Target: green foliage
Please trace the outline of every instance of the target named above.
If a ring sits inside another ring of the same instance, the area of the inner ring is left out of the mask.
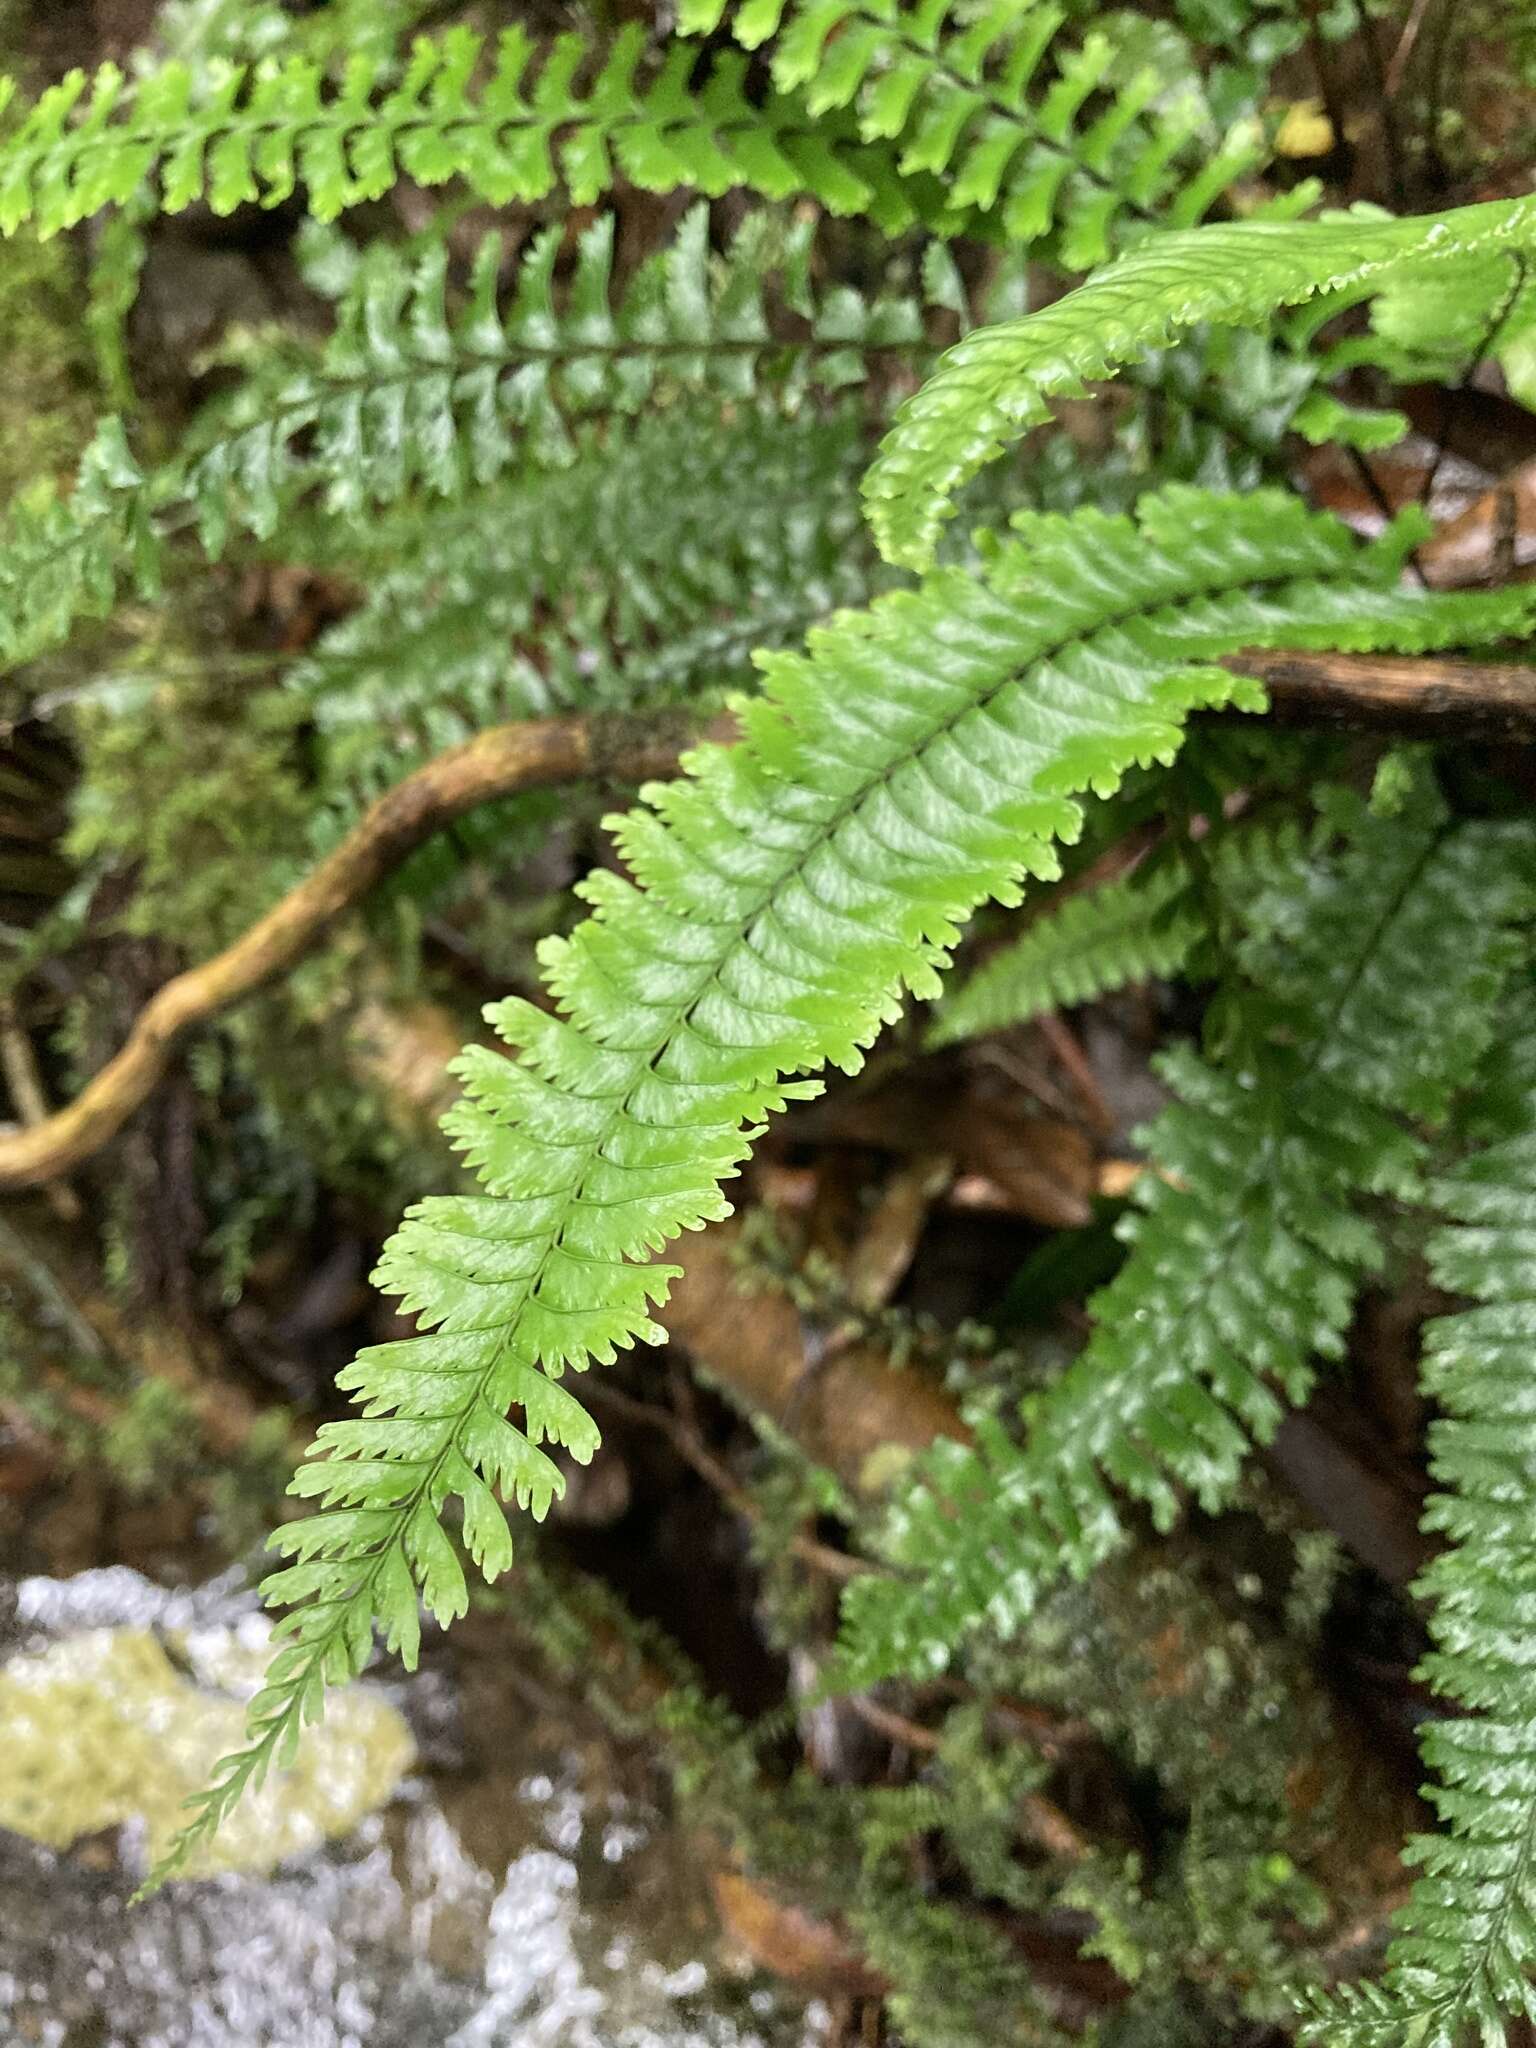
[[[1421,1672],[1458,1712],[1426,1721],[1421,1748],[1434,1780],[1428,1793],[1447,1829],[1443,1835],[1417,1838],[1406,1853],[1423,1871],[1397,1918],[1384,1982],[1347,1988],[1311,2007],[1306,2038],[1337,2048],[1456,2048],[1505,2042],[1510,2016],[1536,2016],[1532,1972],[1536,1959],[1536,1745],[1529,1703],[1529,1617],[1536,1598],[1530,1345],[1536,1326],[1536,1287],[1531,1268],[1531,1219],[1536,1210],[1536,1118],[1527,1092],[1501,1136],[1433,1184],[1432,1201],[1449,1220],[1429,1248],[1435,1281],[1474,1303],[1426,1329],[1425,1384],[1445,1413],[1431,1428],[1431,1471],[1442,1490],[1428,1502],[1423,1525],[1450,1540],[1423,1576],[1418,1590],[1434,1603],[1433,1648]]]
[[[425,0],[341,0],[313,9],[168,0],[158,59],[76,75],[4,114],[0,230],[94,228],[86,319],[38,350],[30,316],[76,300],[72,253],[15,247],[15,331],[47,368],[13,461],[18,491],[0,546],[0,656],[13,665],[237,547],[352,573],[367,594],[283,675],[246,653],[178,682],[159,635],[67,712],[82,771],[66,847],[83,876],[40,931],[82,933],[99,873],[120,892],[96,923],[209,951],[411,764],[508,717],[728,700],[741,730],[619,821],[575,933],[543,944],[544,996],[487,1013],[517,1057],[471,1048],[446,1128],[480,1184],[411,1209],[378,1268],[416,1334],[364,1351],[339,1379],[359,1412],[324,1426],[292,1489],[317,1512],[280,1530],[268,1599],[288,1609],[267,1683],[165,1868],[205,1839],[383,1639],[413,1661],[423,1607],[445,1622],[512,1559],[504,1502],[543,1514],[598,1436],[565,1376],[660,1336],[668,1241],[715,1218],[766,1117],[861,1062],[907,996],[932,997],[967,916],[1058,870],[1095,797],[1113,806],[1100,844],[1161,812],[1181,821],[1149,864],[1041,915],[934,1014],[935,1046],[1156,974],[1215,980],[1202,1049],[1173,1051],[1120,1266],[1082,1354],[1054,1377],[952,1340],[943,1355],[981,1412],[974,1449],[942,1445],[901,1494],[848,1601],[844,1675],[932,1674],[965,1642],[983,1690],[1051,1697],[1051,1673],[1176,1818],[1153,1854],[1019,1857],[1015,1821],[1046,1773],[1028,1750],[994,1745],[986,1705],[953,1712],[905,1785],[766,1784],[749,1735],[677,1671],[668,1704],[693,1799],[733,1806],[754,1869],[821,1872],[826,1897],[891,1983],[890,2016],[916,2048],[1062,2039],[1014,1945],[950,1895],[961,1887],[1017,1916],[1070,1907],[1136,1994],[1104,2044],[1203,2042],[1278,2013],[1305,1973],[1290,1937],[1319,1910],[1287,1788],[1298,1760],[1329,1746],[1328,1705],[1243,1622],[1212,1622],[1183,1571],[1145,1572],[1132,1539],[1236,1501],[1246,1458],[1341,1348],[1359,1289],[1412,1234],[1431,1154],[1496,1029],[1536,885],[1529,825],[1463,815],[1413,753],[1378,768],[1372,802],[1313,788],[1311,752],[1204,740],[1168,779],[1191,711],[1263,701],[1221,662],[1246,647],[1422,651],[1489,644],[1529,630],[1536,595],[1442,596],[1407,584],[1413,517],[1368,549],[1289,489],[1296,439],[1373,449],[1402,431],[1389,387],[1497,361],[1517,399],[1536,393],[1532,199],[1401,221],[1369,211],[1293,225],[1313,191],[1258,185],[1279,58],[1360,26],[1353,0],[1176,0],[1154,18],[1063,0],[682,0],[679,35],[412,34]],[[1536,1768],[1519,1699],[1535,1597],[1523,1439],[1532,1071],[1510,1058],[1456,1137],[1491,1145],[1440,1185],[1436,1277],[1483,1303],[1436,1326],[1426,1378],[1450,1416],[1436,1428],[1436,1684],[1464,1713],[1426,1738],[1449,1835],[1431,1844],[1383,1986],[1312,2006],[1307,2024],[1341,2048],[1455,2048],[1529,2012]],[[291,1158],[334,1136],[325,1186],[377,1194],[384,1153],[359,1135],[355,1097],[313,1082],[379,970],[355,936],[198,1052],[194,1085],[239,1104],[217,1167],[226,1281],[235,1284],[267,1216],[317,1189]],[[85,429],[83,383],[136,413],[129,319],[162,212],[303,211],[300,274],[335,314],[326,340],[236,332],[211,353],[220,392],[168,458],[141,416]],[[828,1621],[785,1538],[823,1513],[856,1527],[858,1506],[780,1445],[755,1496],[771,1606],[786,1646]],[[151,1386],[96,1448],[135,1486],[163,1470],[184,1417]],[[935,1332],[901,1307],[876,1316],[804,1271],[796,1303],[841,1333],[926,1351]],[[491,809],[433,871],[493,877],[551,813]],[[405,247],[349,240],[401,180],[452,197]],[[980,532],[932,564],[960,488],[1028,435],[1017,473],[989,476]],[[414,872],[388,904],[400,975],[422,972]],[[509,209],[523,241],[460,255],[469,203]],[[1145,1639],[1202,1637],[1170,1702]],[[559,1655],[581,1634],[561,1595],[542,1614]],[[594,831],[591,795],[561,800],[569,840]],[[18,988],[48,940],[8,932]],[[1024,1385],[1022,1442],[996,1411]],[[1292,1602],[1316,1625],[1326,1571]],[[1064,298],[1051,278],[1108,265]],[[665,212],[660,252],[628,260]],[[1237,792],[1260,822],[1224,828]]]
[[[1133,875],[1069,897],[1059,910],[1034,922],[1022,935],[1001,948],[943,1002],[926,1037],[932,1048],[1025,1022],[1046,1011],[1081,1003],[1093,996],[1134,981],[1174,974],[1182,967],[1205,928],[1182,862],[1166,858]]]
[[[619,709],[712,696],[751,680],[750,651],[795,640],[838,604],[862,601],[886,579],[858,518],[856,484],[866,445],[858,408],[788,414],[747,403],[728,416],[706,399],[586,441],[562,473],[521,477],[427,511],[412,503],[343,550],[343,561],[367,582],[365,604],[328,632],[288,677],[295,715],[313,723],[324,747],[324,784],[352,801],[377,796],[407,765],[499,721],[580,707]]]
[[[1105,260],[1125,234],[1154,219],[1174,226],[1198,222],[1229,186],[1262,163],[1267,152],[1258,122],[1246,120],[1218,140],[1190,67],[1156,61],[1167,53],[1145,37],[1146,61],[1127,65],[1122,54],[1141,26],[1127,15],[1118,38],[1106,24],[1078,37],[1056,4],[963,9],[943,0],[905,8],[898,0],[688,0],[681,13],[684,30],[713,31],[730,12],[732,33],[748,50],[771,43],[771,76],[780,95],[800,95],[813,118],[853,110],[862,140],[891,147],[902,177],[928,174],[942,180],[948,205],[961,218],[970,211],[994,219],[1005,242],[1031,244],[1049,235],[1064,267],[1081,271]]]
[[[466,1548],[489,1577],[509,1564],[512,1544],[494,1487],[541,1516],[563,1485],[542,1439],[590,1458],[597,1433],[560,1378],[658,1331],[649,1313],[675,1269],[648,1262],[673,1235],[728,1213],[721,1195],[766,1114],[817,1087],[802,1077],[830,1063],[852,1071],[905,989],[929,995],[962,919],[988,896],[1015,900],[1022,876],[1056,871],[1053,843],[1080,830],[1082,790],[1109,796],[1132,764],[1171,759],[1191,708],[1260,698],[1214,659],[1247,643],[1425,646],[1510,629],[1531,600],[1442,596],[1398,587],[1402,538],[1362,555],[1343,528],[1278,495],[1227,500],[1176,489],[1142,502],[1138,521],[1018,515],[1019,539],[995,547],[982,578],[949,568],[813,632],[807,654],[765,656],[766,696],[742,707],[742,742],[697,749],[685,780],[659,788],[613,829],[632,881],[600,870],[584,886],[595,913],[570,939],[545,942],[544,972],[560,1016],[514,998],[488,1013],[520,1060],[471,1047],[457,1067],[467,1096],[444,1122],[487,1192],[423,1203],[386,1248],[378,1273],[424,1334],[364,1353],[340,1378],[364,1407],[361,1418],[327,1426],[293,1486],[320,1509],[273,1539],[292,1562],[266,1582],[269,1599],[292,1605],[267,1685],[251,1705],[250,1746],[223,1766],[186,1837],[197,1841],[290,1747],[329,1683],[358,1670],[370,1652],[375,1621],[409,1662],[419,1641],[417,1594],[441,1621],[465,1611],[466,1577],[439,1518],[450,1497],[462,1504]],[[1234,1455],[1225,1432],[1215,1454],[1223,1471]]]
[[[937,1667],[981,1621],[1005,1634],[1023,1622],[1054,1578],[1087,1573],[1129,1540],[1128,1498],[1168,1530],[1189,1496],[1209,1513],[1229,1503],[1251,1441],[1264,1441],[1313,1384],[1316,1357],[1338,1357],[1359,1284],[1382,1263],[1382,1236],[1361,1211],[1362,1196],[1414,1200],[1422,1186],[1421,1149],[1398,1115],[1440,1118],[1492,1035],[1502,983],[1520,950],[1509,928],[1531,914],[1536,846],[1524,825],[1451,824],[1427,794],[1392,817],[1352,816],[1345,851],[1325,861],[1307,853],[1248,914],[1255,926],[1239,957],[1242,976],[1217,1011],[1218,1060],[1181,1050],[1163,1056],[1161,1070],[1177,1099],[1147,1135],[1154,1171],[1141,1176],[1126,1265],[1092,1303],[1094,1336],[1060,1381],[1028,1408],[1023,1446],[988,1422],[974,1451],[941,1443],[926,1474],[892,1512],[887,1548],[906,1575],[850,1588],[848,1655],[859,1672]]]
[[[912,300],[812,288],[805,233],[778,234],[765,216],[751,216],[722,264],[711,261],[706,215],[697,209],[613,301],[613,223],[605,216],[582,236],[568,290],[557,305],[554,276],[565,238],[560,228],[539,233],[521,257],[511,306],[500,306],[501,238],[482,243],[466,303],[449,304],[446,252],[438,243],[413,260],[385,255],[367,263],[339,309],[337,329],[315,362],[277,360],[212,411],[169,465],[145,473],[115,420],[100,428],[68,499],[38,494],[17,503],[0,555],[0,654],[16,661],[62,639],[75,615],[107,610],[125,573],[151,594],[163,567],[165,526],[193,524],[206,553],[217,558],[238,531],[268,538],[303,494],[317,493],[329,518],[352,519],[418,491],[450,498],[489,484],[517,463],[556,469],[574,460],[573,422],[634,415],[692,392],[743,405],[762,387],[784,407],[861,380],[871,360],[922,350],[921,320]],[[776,339],[764,293],[770,271],[805,331],[796,339]]]
[[[1130,251],[1062,300],[1023,319],[974,330],[950,350],[926,384],[906,402],[864,484],[869,515],[883,553],[892,561],[920,568],[929,558],[959,487],[1022,433],[1048,417],[1050,398],[1081,395],[1085,380],[1107,376],[1150,349],[1162,348],[1199,323],[1261,327],[1278,308],[1318,300],[1323,316],[1405,278],[1465,282],[1469,264],[1495,259],[1513,276],[1514,260],[1536,245],[1536,202],[1516,198],[1405,221],[1351,216],[1310,223],[1245,222],[1159,236]]]
[[[160,210],[175,214],[199,202],[224,215],[247,203],[279,207],[302,186],[307,211],[322,221],[383,196],[403,177],[430,188],[456,180],[493,207],[541,200],[562,185],[571,205],[589,206],[621,179],[657,193],[689,188],[712,197],[740,187],[777,201],[806,193],[834,213],[867,212],[894,232],[914,218],[912,183],[898,178],[888,155],[776,95],[760,108],[745,90],[745,64],[729,54],[712,63],[702,88],[693,89],[696,50],[679,41],[655,67],[643,27],[622,28],[599,61],[582,35],[564,34],[540,50],[520,27],[506,29],[493,45],[464,27],[417,38],[399,69],[367,39],[350,47],[334,90],[322,63],[304,51],[253,64],[171,60],[130,81],[110,62],[89,78],[76,70],[28,108],[7,145],[0,183],[0,230],[11,234],[25,222],[50,235],[133,198],[152,180]],[[2,105],[15,86],[0,80]]]

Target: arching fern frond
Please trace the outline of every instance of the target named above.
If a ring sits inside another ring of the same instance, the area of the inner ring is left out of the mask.
[[[173,214],[203,201],[218,215],[249,203],[280,206],[302,185],[308,210],[322,221],[385,194],[403,177],[432,188],[457,180],[493,207],[537,201],[562,184],[574,206],[592,205],[622,178],[654,192],[691,189],[713,197],[740,186],[777,201],[807,194],[831,212],[868,214],[893,233],[913,222],[915,199],[934,203],[936,190],[897,176],[888,150],[861,141],[848,124],[811,118],[796,100],[773,96],[761,106],[747,93],[741,56],[721,52],[696,90],[697,48],[676,41],[658,67],[650,62],[645,30],[631,23],[598,59],[581,35],[565,34],[541,49],[518,26],[505,30],[493,47],[466,27],[417,38],[404,65],[393,67],[368,49],[354,50],[334,87],[320,64],[302,53],[250,66],[171,61],[131,82],[110,62],[93,75],[75,70],[31,105],[0,149],[0,229],[9,234],[27,222],[49,235],[132,198],[153,180],[160,209]],[[0,105],[15,94],[12,82],[0,80]]]
[[[960,485],[1047,414],[1051,398],[1082,395],[1083,380],[1107,377],[1197,325],[1260,326],[1279,308],[1319,299],[1329,311],[1411,275],[1459,277],[1469,258],[1512,260],[1536,254],[1536,200],[1524,197],[1406,220],[1338,218],[1313,223],[1244,222],[1158,237],[1132,250],[1056,303],[1023,319],[974,330],[948,351],[929,380],[903,406],[864,484],[871,522],[886,558],[917,568],[926,562]]]
[[[0,657],[18,659],[57,638],[73,610],[105,608],[126,569],[144,585],[159,566],[161,532],[168,523],[194,523],[206,552],[217,557],[237,529],[266,538],[302,493],[318,493],[329,515],[351,519],[419,490],[452,499],[520,464],[559,468],[574,459],[573,426],[584,419],[631,416],[694,393],[744,404],[761,391],[791,410],[813,390],[836,391],[859,381],[882,355],[908,359],[924,350],[920,310],[910,298],[863,299],[845,287],[817,295],[805,276],[809,229],[782,231],[766,216],[752,216],[723,260],[711,257],[706,210],[697,208],[620,294],[612,286],[613,223],[605,216],[583,235],[569,289],[557,290],[555,273],[564,238],[558,228],[537,235],[520,261],[511,305],[501,306],[499,237],[483,243],[466,304],[452,304],[441,245],[410,261],[388,255],[368,264],[340,308],[337,330],[316,361],[259,371],[192,434],[185,454],[146,477],[128,456],[120,429],[109,421],[70,500],[17,507],[0,549]],[[776,279],[801,331],[787,340],[776,333],[767,291]]]
[[[1408,1904],[1396,1917],[1384,1982],[1345,1988],[1311,2006],[1304,2038],[1335,2048],[1457,2048],[1505,2043],[1510,2016],[1536,2018],[1536,1730],[1531,1707],[1531,1616],[1536,1607],[1536,1410],[1531,1369],[1536,1330],[1536,1100],[1526,1095],[1502,1141],[1477,1153],[1434,1186],[1433,1201],[1450,1222],[1431,1243],[1432,1274],[1442,1288],[1474,1298],[1475,1305],[1427,1326],[1423,1381],[1446,1414],[1430,1430],[1431,1473],[1444,1490],[1430,1499],[1423,1525],[1451,1539],[1418,1586],[1434,1604],[1434,1650],[1420,1671],[1461,1712],[1425,1723],[1421,1750],[1438,1783],[1428,1789],[1447,1831],[1413,1841],[1407,1855],[1423,1869]]]
[[[1029,1412],[1022,1447],[993,1422],[970,1451],[947,1443],[892,1515],[889,1549],[908,1576],[865,1580],[848,1592],[848,1657],[858,1672],[939,1666],[978,1622],[1007,1636],[1062,1574],[1085,1575],[1128,1540],[1127,1500],[1168,1529],[1188,1495],[1212,1513],[1228,1502],[1248,1452],[1312,1386],[1315,1358],[1338,1355],[1357,1289],[1382,1256],[1378,1233],[1359,1212],[1364,1194],[1410,1199],[1420,1193],[1421,1147],[1398,1115],[1439,1116],[1489,1041],[1502,985],[1521,948],[1510,928],[1536,910],[1536,837],[1525,825],[1452,824],[1428,794],[1396,818],[1358,817],[1343,856],[1321,863],[1300,845],[1291,871],[1258,909],[1267,926],[1243,948],[1244,982],[1222,1004],[1220,1065],[1183,1048],[1164,1057],[1160,1069],[1178,1098],[1148,1133],[1154,1171],[1140,1177],[1128,1262],[1091,1304],[1097,1326],[1083,1352]]]
[[[770,42],[772,78],[781,95],[800,94],[817,119],[853,108],[863,140],[895,146],[899,172],[940,177],[955,212],[994,217],[1006,242],[1031,244],[1050,234],[1063,267],[1080,272],[1108,259],[1116,243],[1153,221],[1172,227],[1193,226],[1236,179],[1253,172],[1268,154],[1259,123],[1245,119],[1225,139],[1216,138],[1201,97],[1185,79],[1171,85],[1164,68],[1145,62],[1126,74],[1113,35],[1095,28],[1079,40],[1066,27],[1066,10],[1054,4],[957,9],[950,0],[786,0],[688,0],[681,13],[684,30],[713,31],[729,13],[734,36],[749,50]]]
[[[1023,1023],[1049,1010],[1076,1004],[1128,983],[1178,972],[1205,929],[1184,864],[1171,859],[1074,896],[997,952],[944,1001],[924,1043],[931,1049]]]
[[[422,1203],[385,1250],[377,1277],[418,1319],[421,1335],[365,1352],[342,1377],[363,1414],[326,1427],[293,1487],[319,1511],[274,1538],[291,1562],[266,1584],[271,1601],[289,1606],[267,1685],[250,1705],[249,1747],[222,1765],[182,1840],[198,1840],[290,1747],[330,1683],[367,1660],[376,1621],[407,1660],[417,1651],[417,1590],[440,1620],[464,1611],[465,1574],[439,1518],[456,1498],[470,1555],[490,1575],[507,1565],[512,1544],[496,1491],[541,1514],[561,1486],[541,1439],[590,1457],[597,1434],[561,1377],[661,1333],[650,1312],[675,1270],[649,1261],[673,1236],[728,1213],[722,1193],[770,1112],[817,1087],[807,1076],[831,1063],[853,1071],[905,990],[930,995],[960,922],[986,897],[1015,900],[1023,876],[1055,872],[1054,841],[1079,831],[1082,791],[1111,794],[1130,765],[1172,757],[1192,707],[1260,697],[1215,660],[1243,644],[1424,647],[1506,630],[1534,601],[1527,591],[1489,599],[1400,588],[1403,536],[1363,553],[1339,524],[1277,494],[1227,500],[1181,490],[1145,500],[1137,520],[1027,516],[980,576],[949,568],[814,632],[806,654],[765,657],[766,694],[742,707],[740,743],[698,749],[684,780],[656,789],[614,829],[632,880],[601,869],[584,886],[594,913],[569,940],[546,940],[542,960],[560,1016],[515,999],[491,1012],[518,1061],[472,1047],[458,1064],[467,1094],[444,1124],[477,1170],[485,1193]]]

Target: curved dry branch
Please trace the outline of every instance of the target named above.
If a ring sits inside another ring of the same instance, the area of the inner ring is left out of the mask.
[[[493,799],[601,775],[627,781],[673,773],[685,734],[677,716],[656,719],[567,717],[495,727],[433,759],[383,794],[330,856],[222,953],[166,982],[139,1015],[124,1045],[69,1106],[40,1122],[0,1135],[0,1190],[43,1184],[78,1166],[112,1138],[155,1089],[183,1037],[283,973],[308,951],[336,918],[356,903],[421,843],[464,813]]]

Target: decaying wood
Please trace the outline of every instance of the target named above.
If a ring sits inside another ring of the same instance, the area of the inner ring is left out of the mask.
[[[889,1482],[894,1461],[929,1447],[940,1435],[969,1442],[969,1433],[949,1395],[929,1378],[893,1367],[878,1347],[853,1344],[830,1359],[807,1380],[804,1334],[796,1308],[780,1293],[755,1293],[748,1299],[739,1291],[731,1227],[717,1227],[690,1239],[667,1255],[680,1257],[685,1269],[660,1317],[673,1338],[685,1346],[699,1366],[737,1398],[779,1424],[793,1410],[794,1434],[814,1459],[829,1466],[852,1491],[869,1493]]]
[[[168,981],[141,1012],[124,1046],[69,1106],[37,1124],[0,1136],[0,1189],[40,1185],[73,1169],[104,1145],[151,1095],[183,1037],[293,967],[333,923],[430,836],[470,810],[496,798],[599,776],[635,781],[674,772],[683,735],[675,717],[654,721],[569,717],[495,727],[432,760],[379,798],[335,851],[224,952]]]
[[[1373,728],[1406,735],[1433,735],[1471,740],[1536,741],[1536,666],[1429,658],[1299,652],[1246,652],[1227,658],[1225,667],[1264,682],[1276,714],[1288,720]]]

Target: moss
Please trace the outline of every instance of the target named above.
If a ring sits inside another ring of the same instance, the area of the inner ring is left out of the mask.
[[[266,1643],[251,1645],[231,1630],[203,1632],[180,1645],[202,1684],[178,1670],[161,1641],[146,1629],[89,1630],[0,1667],[0,1741],[7,1763],[0,1785],[0,1826],[56,1849],[137,1818],[146,1824],[150,1857],[160,1856],[182,1819],[182,1802],[206,1781],[216,1760],[238,1744],[245,1713],[239,1694],[260,1679]],[[387,1799],[414,1758],[413,1743],[401,1715],[375,1694],[354,1686],[332,1697],[323,1726],[306,1731],[292,1767],[248,1799],[188,1872],[259,1871],[349,1830]]]

